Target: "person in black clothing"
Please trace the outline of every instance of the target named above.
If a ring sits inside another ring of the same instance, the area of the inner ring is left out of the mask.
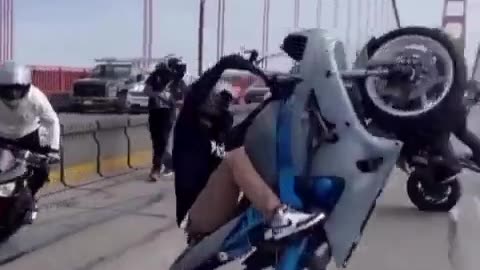
[[[186,65],[176,58],[171,58],[165,63],[158,64],[153,72],[147,79],[145,92],[149,97],[149,125],[153,148],[153,152],[152,169],[150,175],[151,181],[159,181],[162,172],[166,175],[171,174],[171,159],[166,152],[166,148],[168,143],[168,139],[174,122],[175,115],[176,101],[183,98],[183,92],[186,86],[183,80],[186,70]]]
[[[231,55],[222,58],[215,66],[208,70],[195,82],[191,86],[185,98],[183,107],[178,117],[174,131],[173,164],[175,175],[175,189],[177,208],[177,222],[180,227],[186,221],[186,230],[191,235],[204,235],[212,232],[227,222],[237,212],[240,190],[251,204],[263,214],[270,228],[264,236],[268,239],[279,239],[306,229],[320,222],[324,217],[320,214],[312,214],[300,212],[283,205],[277,196],[255,170],[243,147],[243,141],[248,128],[256,116],[275,95],[260,105],[239,125],[232,127],[233,117],[228,109],[233,97],[230,84],[220,81],[222,73],[227,69],[240,69],[254,72],[257,68],[249,61],[238,55]]]

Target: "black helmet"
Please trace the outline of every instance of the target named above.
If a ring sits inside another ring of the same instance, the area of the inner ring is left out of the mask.
[[[183,77],[186,72],[186,64],[181,61],[181,59],[175,57],[173,58],[168,59],[167,64],[169,70],[173,72],[171,73],[178,75],[179,77]]]

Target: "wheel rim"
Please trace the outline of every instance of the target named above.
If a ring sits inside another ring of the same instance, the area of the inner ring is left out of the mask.
[[[441,192],[431,192],[426,189],[423,185],[421,181],[419,181],[416,186],[417,189],[428,202],[437,205],[442,204],[448,201],[449,197],[452,193],[452,187],[449,185],[445,186],[445,189]]]
[[[365,86],[368,95],[374,104],[380,109],[392,115],[399,116],[415,116],[427,112],[442,102],[450,90],[453,83],[454,69],[454,64],[447,50],[437,41],[427,37],[416,35],[405,35],[392,40],[381,46],[374,54],[371,59],[373,61],[379,61],[387,59],[394,59],[398,62],[408,60],[414,60],[416,63],[414,70],[415,75],[408,79],[394,81],[373,77],[367,78]]]

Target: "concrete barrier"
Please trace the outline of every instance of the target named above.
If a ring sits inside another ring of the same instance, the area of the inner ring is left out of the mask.
[[[152,152],[152,145],[148,125],[148,115],[134,115],[130,116],[122,115],[105,115],[101,117],[80,117],[71,119],[62,123],[61,164],[51,168],[50,178],[52,183],[63,182],[70,185],[110,176],[114,176],[132,170],[146,168],[151,166]],[[253,106],[235,108],[234,113],[237,121],[246,116]],[[169,145],[167,151],[171,152],[172,135],[169,140]]]
[[[50,180],[53,182],[57,182],[62,180],[70,182],[76,182],[99,177],[98,170],[98,144],[94,135],[97,129],[97,125],[96,121],[91,120],[77,123],[68,123],[62,124],[62,132],[61,151],[62,161],[60,165],[52,168],[50,175]]]
[[[98,129],[95,133],[95,137],[98,143],[99,154],[98,157],[98,162],[99,174],[104,177],[109,176],[128,171],[130,167],[128,163],[129,150],[128,141],[125,130],[128,125],[128,116],[120,116],[112,117],[114,116],[97,120]]]
[[[128,139],[129,145],[129,150],[128,163],[131,168],[145,168],[151,165],[153,151],[152,150],[152,144],[148,127],[148,116],[144,115],[138,115],[140,116],[130,117],[128,125],[126,129],[126,134]]]

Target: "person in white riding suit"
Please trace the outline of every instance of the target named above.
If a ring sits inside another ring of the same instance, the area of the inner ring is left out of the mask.
[[[28,150],[49,155],[51,159],[59,160],[60,132],[59,118],[45,94],[42,91],[32,84],[31,71],[28,67],[11,62],[8,62],[0,66],[0,144],[5,144],[14,143],[15,145]],[[33,197],[32,203],[31,216],[25,222],[30,223],[34,221],[37,215],[38,211],[35,200],[35,195],[39,190],[48,180],[49,169],[47,165],[43,168],[35,168],[34,173],[28,183]],[[46,145],[41,145],[40,140],[40,134],[39,130],[42,126],[46,131]]]

